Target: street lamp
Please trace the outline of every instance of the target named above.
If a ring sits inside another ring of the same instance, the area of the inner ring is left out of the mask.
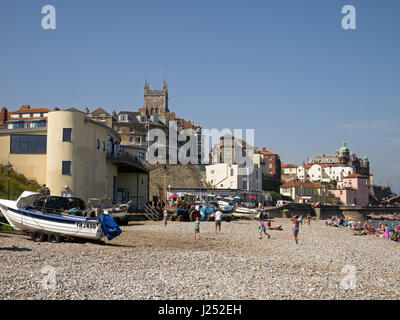
[[[10,162],[8,162],[8,164],[6,166],[8,173],[8,200],[10,200],[10,179],[12,168],[12,166]]]

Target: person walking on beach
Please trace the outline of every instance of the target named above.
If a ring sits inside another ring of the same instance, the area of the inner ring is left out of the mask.
[[[163,219],[164,225],[166,228],[167,224],[168,217],[168,213],[167,209],[164,208],[163,215]]]
[[[220,209],[221,208],[218,208],[215,214],[215,234],[217,234],[217,230],[218,228],[220,234],[221,231],[221,225],[222,217],[222,213]]]
[[[198,234],[198,238],[200,241],[200,222],[199,217],[196,217],[196,221],[194,223],[194,238],[196,241],[196,237]]]
[[[260,238],[258,239],[262,239],[262,235],[263,233],[267,235],[269,240],[270,236],[267,232],[266,234],[266,227],[263,220],[262,219],[261,217],[259,220],[259,226]]]
[[[293,239],[295,244],[298,244],[298,238],[299,226],[299,222],[297,214],[296,216],[292,217],[291,219],[293,222],[293,226],[292,230],[293,234]]]

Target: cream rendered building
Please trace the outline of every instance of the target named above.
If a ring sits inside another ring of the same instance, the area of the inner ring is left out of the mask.
[[[138,158],[123,150],[120,144],[120,135],[111,128],[103,124],[89,119],[86,114],[77,110],[72,111],[53,111],[48,113],[47,127],[5,130],[0,130],[0,164],[12,163],[14,170],[28,178],[36,181],[40,184],[45,184],[50,190],[52,195],[78,197],[86,201],[90,198],[107,198],[109,203],[125,203],[131,199],[137,207],[148,201],[148,190],[149,184],[147,168]]]
[[[262,176],[261,169],[255,165],[253,170],[246,169],[236,164],[220,163],[221,164],[206,165],[206,181],[210,183],[214,189],[232,189],[243,190],[262,191]],[[248,173],[240,175],[239,168],[240,168]]]

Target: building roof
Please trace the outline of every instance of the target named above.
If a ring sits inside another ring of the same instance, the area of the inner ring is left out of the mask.
[[[281,164],[281,168],[298,168],[298,166],[294,164]]]
[[[300,180],[291,180],[281,185],[281,188],[298,187],[300,187],[302,184],[304,188],[323,188],[324,186],[320,184],[316,183],[308,182],[303,182]]]
[[[350,174],[345,177],[344,178],[344,179],[349,178],[361,178],[368,179],[368,177],[357,173],[352,173],[354,174]]]
[[[100,108],[102,107],[98,108],[92,112],[90,114],[95,117],[99,117],[104,114],[104,115],[108,116],[112,116],[109,113],[102,108]]]
[[[123,111],[121,111],[118,113],[117,122],[120,123],[127,123],[125,122],[120,122],[119,120],[119,116],[123,114],[128,116],[128,122],[135,123],[140,123],[140,122],[137,118],[138,115],[143,115],[139,112]]]
[[[44,113],[52,111],[48,108],[30,108],[28,109],[22,109],[15,111],[11,111],[10,114],[33,113]]]

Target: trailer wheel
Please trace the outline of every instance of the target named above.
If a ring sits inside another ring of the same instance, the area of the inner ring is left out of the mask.
[[[178,221],[183,222],[184,221],[184,217],[185,216],[181,215],[178,217]]]
[[[176,216],[175,215],[171,215],[170,217],[170,221],[175,221],[176,220]]]
[[[48,237],[48,241],[51,243],[60,243],[62,239],[61,236],[54,234],[49,234]]]
[[[46,238],[46,235],[44,233],[38,232],[34,232],[32,235],[32,240],[35,242],[44,242]]]

